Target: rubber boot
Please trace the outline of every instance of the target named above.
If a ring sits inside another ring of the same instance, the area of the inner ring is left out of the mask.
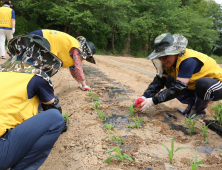
[[[177,97],[177,98],[180,102],[184,104],[188,104],[187,108],[185,109],[179,109],[178,107],[177,111],[182,114],[185,115],[191,114],[190,113],[193,106],[194,106],[196,97],[194,93],[190,92],[189,94],[189,92],[185,92],[185,93]]]
[[[198,120],[200,119],[203,119],[205,117],[206,113],[205,109],[207,108],[210,101],[212,101],[213,98],[212,98],[208,100],[202,100],[197,97],[195,105],[196,106],[193,112],[188,115],[187,114],[187,118],[192,117],[190,116],[196,115],[192,118]]]

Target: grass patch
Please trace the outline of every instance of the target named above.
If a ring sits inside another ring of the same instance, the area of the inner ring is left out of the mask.
[[[215,59],[218,64],[222,64],[222,56],[213,55],[209,56],[214,59],[214,61]]]

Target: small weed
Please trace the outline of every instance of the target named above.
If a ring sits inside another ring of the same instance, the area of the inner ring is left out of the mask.
[[[68,114],[62,114],[63,117],[67,119],[68,123],[69,125],[70,123],[70,121],[68,117]]]
[[[129,108],[130,112],[129,117],[132,118],[133,116],[134,110],[133,105],[130,105]]]
[[[98,115],[101,120],[102,118],[102,121],[105,121],[107,118],[107,114],[109,113],[105,113],[101,110],[95,110],[97,111],[97,115]]]
[[[212,123],[208,124],[207,126],[203,127],[200,125],[199,126],[198,124],[199,128],[200,126],[203,131],[203,135],[205,144],[207,144],[208,140],[207,132],[208,126]]]
[[[137,113],[137,122],[135,118],[132,118],[132,119],[134,122],[134,124],[129,125],[128,128],[132,128],[134,126],[138,129],[139,128],[141,123],[143,124],[145,123],[141,120],[144,118],[139,118]]]
[[[95,110],[97,110],[101,102],[102,101],[97,100],[99,101],[95,101],[94,103],[94,107],[91,107]]]
[[[104,140],[110,137],[115,141],[108,142],[107,145],[111,143],[115,143],[121,145],[123,144],[123,139],[121,137],[117,136],[112,132],[108,132],[112,135],[110,136],[108,136],[104,138]]]
[[[193,119],[196,115],[195,114],[193,115],[188,118],[185,116],[185,124],[188,129],[189,129],[190,133],[191,136],[194,132],[199,132],[196,130],[194,130],[194,127],[197,121],[196,119],[199,117],[197,117],[194,119]]]
[[[168,147],[161,143],[159,144],[161,145],[168,151],[168,155],[170,159],[170,163],[172,164],[173,157],[175,153],[179,150],[188,149],[184,147],[181,147],[177,149],[174,151],[174,138],[172,135],[171,146],[171,150],[168,149]]]
[[[221,153],[222,153],[222,151],[218,151]]]
[[[115,125],[113,124],[106,124],[101,128],[104,128],[106,130],[110,130],[114,129]]]
[[[197,162],[197,154],[195,154],[194,164],[190,158],[191,168],[191,170],[197,170],[198,166],[205,163],[202,162],[203,160],[199,162]]]
[[[106,151],[106,153],[112,152],[115,151],[116,153],[116,155],[112,157],[110,157],[104,161],[106,162],[104,163],[109,163],[112,159],[116,158],[120,160],[122,161],[120,162],[124,162],[125,160],[126,159],[127,159],[133,162],[134,164],[134,160],[127,154],[125,153],[124,152],[122,156],[120,148],[116,147],[115,147],[113,148],[112,148]]]

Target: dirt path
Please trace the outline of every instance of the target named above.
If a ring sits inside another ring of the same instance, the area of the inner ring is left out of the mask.
[[[60,136],[48,158],[39,170],[119,170],[135,170],[139,169],[146,170],[150,169],[159,170],[173,170],[175,169],[186,170],[190,169],[190,157],[193,161],[195,153],[198,155],[198,161],[204,159],[204,164],[199,169],[203,170],[218,169],[222,169],[222,158],[219,151],[222,150],[221,137],[211,130],[208,130],[209,142],[206,146],[203,140],[201,129],[197,126],[196,128],[199,132],[191,136],[186,134],[186,130],[182,124],[184,123],[184,116],[176,112],[176,108],[185,108],[186,106],[179,103],[176,99],[157,106],[146,113],[139,116],[143,118],[145,125],[139,129],[129,129],[128,126],[132,121],[129,117],[129,106],[134,102],[135,98],[141,96],[155,75],[155,69],[151,62],[145,59],[126,57],[100,56],[96,55],[95,59],[97,63],[96,65],[84,61],[84,70],[88,83],[97,94],[101,102],[99,109],[110,115],[106,122],[102,122],[97,116],[96,112],[91,108],[94,102],[91,102],[87,93],[79,90],[77,82],[71,76],[68,69],[62,69],[52,78],[54,85],[55,92],[58,96],[64,113],[68,113],[71,123],[68,131]],[[123,163],[117,160],[113,160],[108,164],[103,161],[114,154],[106,154],[106,150],[116,146],[121,148],[123,153],[128,153],[135,161],[135,165],[129,162]],[[104,138],[110,135],[108,132],[102,129],[103,123],[108,123],[110,122],[115,123],[115,128],[112,132],[124,139],[123,145],[118,145],[114,144],[106,145],[110,140]],[[189,149],[176,152],[174,159],[173,164],[169,164],[166,150],[158,143],[162,143],[170,147],[171,138],[174,135],[175,142],[175,149],[179,147],[185,147]],[[207,118],[211,117],[212,110],[207,109]],[[204,126],[204,122],[200,120],[197,124]],[[177,119],[170,118],[166,113],[169,113]]]

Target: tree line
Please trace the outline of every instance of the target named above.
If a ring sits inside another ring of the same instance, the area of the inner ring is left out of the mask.
[[[40,29],[52,29],[65,32],[75,37],[80,36],[84,36],[87,40],[92,41],[99,50],[108,51],[114,53],[128,53],[137,56],[141,54],[147,55],[153,51],[153,43],[155,38],[166,31],[172,34],[179,33],[188,38],[188,48],[190,48],[210,55],[213,53],[218,55],[222,55],[222,10],[221,5],[217,4],[214,0],[21,0],[14,0],[14,9],[16,13],[16,31],[15,35],[27,34],[32,31]]]

